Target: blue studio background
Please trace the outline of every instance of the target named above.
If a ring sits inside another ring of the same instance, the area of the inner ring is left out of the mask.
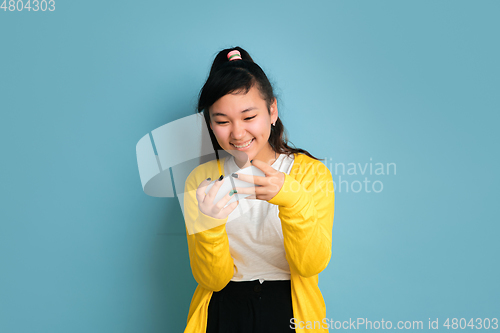
[[[37,332],[183,332],[196,283],[190,269],[183,218],[177,198],[152,198],[142,192],[134,147],[140,138],[157,127],[194,113],[198,93],[206,78],[214,55],[223,48],[238,45],[246,48],[275,84],[280,115],[294,144],[325,160],[336,181],[336,203],[331,264],[318,276],[327,307],[327,317],[340,321],[362,318],[373,321],[422,321],[427,332],[429,319],[439,319],[440,330],[446,318],[500,318],[498,193],[499,51],[499,1],[325,1],[301,2],[280,0],[272,2],[182,1],[112,1],[56,2],[55,12],[0,10],[0,136],[2,144],[0,183],[0,333]]]

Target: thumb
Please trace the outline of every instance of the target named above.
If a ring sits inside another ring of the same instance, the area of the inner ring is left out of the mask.
[[[239,201],[236,201],[230,204],[226,207],[222,209],[224,216],[228,216],[232,211],[234,211],[239,204]]]

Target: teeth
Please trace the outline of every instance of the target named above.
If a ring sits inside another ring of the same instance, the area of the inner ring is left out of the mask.
[[[235,146],[237,148],[244,148],[250,145],[250,144],[253,140],[252,138],[246,145],[238,146],[233,144],[233,146]]]

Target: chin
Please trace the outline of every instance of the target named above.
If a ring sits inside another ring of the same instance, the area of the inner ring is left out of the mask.
[[[241,161],[249,161],[254,158],[246,152],[236,150],[233,148],[229,150],[225,149],[228,153],[234,157],[235,157],[236,160]]]

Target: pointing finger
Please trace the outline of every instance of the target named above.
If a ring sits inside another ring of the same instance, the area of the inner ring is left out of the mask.
[[[264,185],[267,177],[249,175],[236,173],[233,173],[231,176],[234,178],[236,178],[245,182],[257,185]]]

